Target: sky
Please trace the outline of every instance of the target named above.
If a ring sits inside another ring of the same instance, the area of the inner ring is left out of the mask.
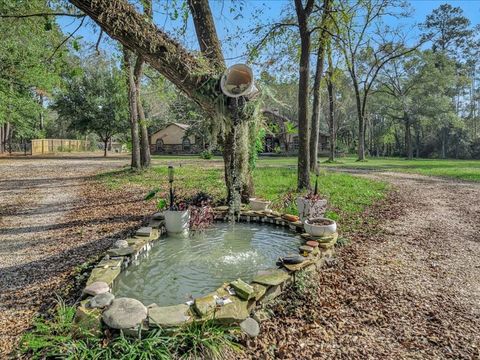
[[[244,32],[255,25],[255,18],[259,18],[263,21],[274,21],[280,18],[282,9],[293,0],[244,0],[241,10],[237,2],[235,11],[231,12],[232,5],[230,1],[213,0],[211,3],[212,11],[215,17],[217,31],[221,41],[232,37],[236,39],[243,39],[243,43],[247,42],[249,38]],[[386,22],[390,25],[401,25],[414,30],[410,30],[410,38],[414,38],[416,34],[414,24],[423,22],[428,14],[445,2],[462,8],[466,17],[475,25],[480,23],[480,0],[465,0],[449,1],[427,0],[415,0],[410,2],[413,12],[412,16],[406,19],[402,19],[401,23],[395,19],[387,19]],[[179,27],[180,21],[174,21],[165,15],[165,10],[160,8],[159,4],[154,4],[154,19],[156,24],[170,33],[189,49],[197,49],[198,47],[192,22],[188,22],[185,35],[180,35],[174,30]],[[224,46],[224,53],[228,64],[241,62],[246,49],[245,45],[240,41],[235,47]],[[87,22],[76,34],[81,35],[84,41],[94,44],[98,38],[98,30],[91,22]],[[79,20],[65,17],[57,20],[65,34],[71,33],[79,24]],[[115,43],[104,37],[99,47],[108,52],[115,52]]]

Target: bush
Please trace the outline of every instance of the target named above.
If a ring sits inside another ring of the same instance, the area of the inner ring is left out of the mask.
[[[200,158],[207,160],[212,159],[213,155],[213,153],[209,150],[205,150],[200,153]]]

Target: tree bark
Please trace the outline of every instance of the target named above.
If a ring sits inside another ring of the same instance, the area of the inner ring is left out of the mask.
[[[365,143],[364,114],[362,106],[361,97],[360,92],[358,88],[358,84],[354,80],[354,86],[356,103],[358,122],[358,135],[357,154],[358,158],[357,161],[361,161],[365,160]]]
[[[130,51],[124,47],[123,50],[124,63],[124,67],[126,75],[127,86],[128,90],[129,112],[130,123],[131,131],[132,151],[131,160],[131,169],[138,169],[141,167],[139,134],[138,119],[138,114],[137,99],[136,86],[132,66],[132,55]]]
[[[150,167],[151,158],[150,153],[150,145],[147,125],[144,111],[143,106],[141,102],[141,78],[143,74],[143,66],[144,62],[142,57],[138,55],[134,69],[135,95],[135,104],[137,108],[138,124],[140,131],[140,164],[142,168],[146,168]]]
[[[412,136],[411,134],[411,124],[409,116],[405,111],[404,115],[405,129],[405,137],[406,153],[408,160],[414,159],[413,158]]]
[[[109,139],[107,138],[105,139],[104,140],[104,157],[107,157],[107,151]]]
[[[310,129],[308,115],[309,83],[309,79],[311,36],[308,26],[308,19],[311,13],[313,6],[313,0],[308,0],[305,9],[301,0],[295,0],[295,7],[300,31],[301,49],[299,65],[298,117],[298,133],[299,139],[298,162],[298,173],[297,186],[298,190],[310,189],[310,156],[309,147]]]
[[[333,74],[333,68],[332,64],[331,53],[329,53],[329,68],[327,80],[327,85],[329,104],[329,108],[328,112],[329,116],[329,124],[330,142],[329,161],[334,163],[335,159],[336,137],[335,123],[334,114],[334,97],[333,78],[332,80]]]
[[[320,87],[324,69],[325,47],[327,41],[329,41],[329,36],[327,25],[327,18],[328,18],[331,6],[331,0],[324,0],[324,7],[320,24],[321,29],[319,37],[319,43],[317,53],[317,59],[314,82],[313,89],[313,103],[310,140],[310,170],[315,172],[318,160],[318,148],[320,124],[321,100]]]

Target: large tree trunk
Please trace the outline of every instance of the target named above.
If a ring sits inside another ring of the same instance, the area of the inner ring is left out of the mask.
[[[131,169],[139,169],[141,166],[139,139],[138,114],[137,100],[136,87],[132,65],[132,55],[130,51],[124,47],[123,49],[124,65],[128,90],[129,112],[130,123],[131,131],[132,151],[131,160]]]
[[[311,12],[309,0],[305,9],[301,0],[295,0],[295,5],[300,32],[301,48],[299,67],[298,110],[298,133],[299,139],[298,162],[298,175],[297,184],[298,190],[310,189],[310,152],[309,146],[310,130],[308,114],[309,84],[310,53],[311,37],[308,27],[308,18]],[[313,0],[311,4],[313,7]]]
[[[147,125],[144,111],[141,99],[141,83],[143,72],[144,60],[140,54],[135,61],[134,72],[135,88],[138,122],[140,130],[140,163],[142,168],[146,168],[150,167],[151,158],[150,153],[150,145]],[[145,15],[149,20],[153,20],[153,16],[151,0],[142,0]]]
[[[313,104],[311,125],[310,144],[310,170],[315,172],[318,160],[318,148],[320,124],[321,102],[320,86],[323,74],[325,51],[325,46],[329,36],[327,26],[327,20],[329,15],[331,4],[331,0],[324,0],[324,7],[320,24],[321,29],[319,37],[319,43],[317,53],[317,59],[314,82],[313,89]]]
[[[145,115],[143,107],[141,100],[141,79],[143,72],[143,66],[144,62],[142,57],[138,55],[134,69],[135,91],[135,97],[137,109],[138,123],[140,130],[140,163],[142,168],[146,168],[150,167],[151,158],[150,153],[150,145]]]
[[[327,85],[329,104],[329,108],[328,112],[329,116],[329,128],[330,142],[329,161],[334,163],[335,159],[336,137],[334,114],[334,91],[333,87],[332,74],[333,70],[330,70],[328,76]]]
[[[361,97],[360,93],[358,89],[358,85],[354,81],[354,86],[356,102],[357,113],[358,123],[358,136],[357,153],[357,157],[358,155],[357,161],[361,161],[365,160],[365,129],[364,114],[362,106]]]
[[[107,138],[105,139],[104,140],[104,157],[107,157],[107,152],[109,139]]]

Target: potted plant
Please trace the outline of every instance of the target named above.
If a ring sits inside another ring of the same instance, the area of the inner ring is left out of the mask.
[[[168,174],[170,186],[170,203],[167,207],[167,201],[162,198],[158,200],[157,207],[160,211],[164,211],[165,221],[165,226],[168,233],[181,233],[188,231],[190,223],[190,213],[187,202],[181,201],[175,203],[173,185],[173,166],[168,166]],[[149,192],[145,198],[146,201],[155,198],[160,190],[158,188]]]
[[[253,211],[262,211],[266,210],[271,203],[271,201],[266,200],[259,198],[249,198],[249,202],[250,206]]]
[[[326,236],[331,235],[335,233],[337,228],[336,221],[322,217],[316,218],[310,218],[305,220],[304,225],[305,231],[309,234],[313,236]]]

